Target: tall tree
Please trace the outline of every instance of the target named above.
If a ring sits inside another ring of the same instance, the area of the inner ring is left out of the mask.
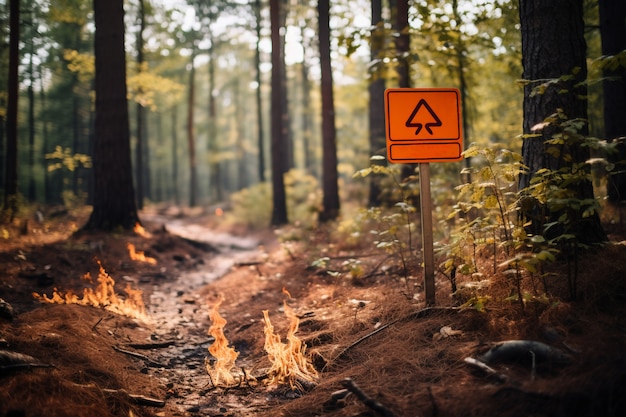
[[[271,81],[271,130],[272,134],[271,143],[271,157],[273,202],[271,224],[275,226],[286,224],[288,220],[284,176],[286,168],[287,144],[283,116],[284,112],[283,107],[284,103],[285,87],[283,83],[283,74],[285,65],[280,33],[281,29],[280,22],[280,17],[282,0],[270,0],[271,42],[272,46],[271,59],[272,64]]]
[[[265,182],[265,146],[263,117],[262,94],[261,61],[261,44],[262,40],[261,35],[262,22],[261,17],[261,0],[255,0],[254,6],[256,23],[255,27],[256,31],[255,56],[255,73],[256,89],[255,93],[257,120],[257,137],[258,159],[258,176],[259,182]]]
[[[330,46],[330,25],[329,0],[318,0],[319,41],[321,74],[322,118],[322,148],[323,152],[322,161],[323,168],[322,173],[323,205],[322,210],[319,216],[320,221],[327,221],[336,219],[339,215],[340,203],[338,188],[337,154],[334,101]]]
[[[129,121],[126,80],[126,64],[124,44],[124,13],[123,0],[94,0],[95,39],[94,43],[95,61],[95,107],[93,164],[94,184],[93,210],[85,228],[92,229],[111,230],[115,228],[132,229],[139,221],[136,205],[132,176]]]
[[[368,88],[369,92],[369,136],[370,156],[385,154],[386,143],[384,119],[384,100],[385,80],[382,74],[381,66],[384,49],[384,23],[382,19],[382,0],[371,0],[371,23],[370,46],[370,58],[374,69],[370,77]],[[369,206],[379,206],[381,203],[381,192],[380,177],[373,175],[370,176],[369,199]],[[383,164],[383,161],[372,161],[372,163],[378,163]]]
[[[620,137],[626,137],[626,94],[626,65],[618,65],[613,68],[607,68],[603,69],[604,122],[605,136],[607,140],[611,142]],[[602,44],[602,54],[606,56],[613,56],[626,50],[626,2],[613,0],[599,0],[599,6],[600,28]],[[609,177],[608,186],[608,196],[611,203],[626,200],[626,173],[621,166],[616,173]],[[626,160],[626,141],[622,139],[618,144],[616,153],[609,155],[610,160],[617,164]]]
[[[195,207],[197,203],[197,193],[198,189],[197,184],[197,167],[196,154],[194,117],[195,113],[195,75],[196,71],[195,67],[196,51],[196,46],[194,42],[192,49],[192,52],[190,60],[190,65],[188,89],[187,116],[187,133],[189,160],[190,177],[189,204],[190,207]]]
[[[136,102],[136,137],[135,160],[135,173],[136,183],[137,205],[138,209],[143,209],[145,189],[144,173],[149,170],[144,170],[144,149],[146,136],[144,132],[146,124],[145,121],[145,108],[141,102]],[[144,0],[139,0],[138,20],[139,26],[136,43],[137,53],[136,60],[137,68],[137,72],[140,73],[144,70],[144,42],[145,20],[145,7]],[[139,95],[143,92],[139,90]]]
[[[31,33],[29,57],[29,83],[27,91],[28,103],[28,159],[29,171],[27,193],[28,200],[32,202],[36,200],[35,161],[35,96],[34,92],[35,76],[34,64],[35,46],[34,36]],[[31,9],[31,19],[30,26],[34,26],[35,20],[34,16],[35,11]]]
[[[9,5],[9,25],[10,29],[9,46],[9,61],[8,94],[6,122],[6,130],[7,136],[5,161],[5,190],[3,210],[8,220],[12,220],[17,211],[18,173],[17,160],[18,142],[17,138],[18,124],[17,116],[18,108],[18,92],[19,80],[18,76],[19,56],[20,0],[10,0]]]
[[[546,143],[556,134],[562,134],[561,127],[556,124],[541,125],[547,118],[560,110],[568,119],[586,120],[587,116],[586,60],[586,44],[584,36],[583,7],[583,0],[555,0],[548,2],[541,0],[520,0],[520,18],[522,38],[523,77],[530,82],[525,86],[523,107],[524,115],[523,125],[524,139],[522,150],[524,163],[528,168],[528,174],[520,176],[520,189],[529,186],[531,178],[541,169],[545,168],[556,171],[564,167],[574,170],[584,170],[583,164],[589,158],[589,150],[578,143],[561,145],[561,153],[557,155],[548,151],[551,146]],[[597,214],[583,219],[577,223],[572,231],[581,242],[592,243],[607,240]],[[568,187],[570,195],[579,199],[593,199],[593,188],[591,182],[585,179],[569,185],[558,184],[562,187]],[[535,87],[546,79],[561,80],[557,83],[544,84],[545,90],[537,93]],[[586,125],[583,125],[581,134],[586,134]]]
[[[409,62],[410,50],[409,21],[409,0],[391,0],[392,6],[392,12],[394,16],[393,22],[393,26],[395,33],[396,56],[398,61],[396,70],[398,74],[398,87],[404,88],[411,87],[410,60]]]

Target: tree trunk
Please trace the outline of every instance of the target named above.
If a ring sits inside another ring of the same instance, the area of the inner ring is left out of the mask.
[[[409,60],[408,56],[410,52],[410,38],[408,30],[409,28],[409,19],[408,15],[409,11],[409,4],[408,0],[392,0],[395,5],[395,11],[394,30],[397,31],[395,40],[396,50],[396,55],[398,62],[396,70],[398,75],[398,87],[405,88],[411,87]]]
[[[289,0],[281,0],[282,3],[279,16],[279,27],[286,29],[279,32],[282,61],[281,79],[283,95],[282,114],[283,119],[282,124],[285,148],[285,158],[284,173],[295,167],[294,144],[289,107],[288,83],[286,67],[284,62],[286,41],[285,43],[286,30],[287,12],[288,12]]]
[[[532,81],[525,86],[523,107],[524,117],[523,124],[524,140],[522,148],[524,163],[529,169],[528,174],[520,176],[520,189],[529,186],[531,179],[539,169],[546,168],[554,171],[586,161],[589,156],[588,148],[575,145],[568,150],[572,160],[549,154],[545,142],[553,137],[559,127],[551,125],[538,131],[533,128],[561,108],[568,119],[587,119],[587,88],[583,82],[586,78],[586,45],[584,37],[583,6],[582,0],[555,0],[548,2],[541,0],[520,0],[520,16],[522,40],[523,79]],[[591,243],[607,240],[597,214],[579,223],[574,232],[580,242]],[[571,192],[581,199],[593,198],[593,189],[590,181],[584,181],[571,188]],[[572,76],[556,84],[548,85],[542,93],[532,94],[538,80],[555,79],[567,75]],[[588,133],[584,127],[582,134]]]
[[[7,221],[12,221],[17,211],[18,171],[17,160],[18,148],[17,131],[18,93],[19,79],[18,75],[19,57],[19,40],[20,0],[10,0],[9,5],[9,24],[10,28],[9,47],[8,93],[6,117],[6,131],[7,137],[5,163],[5,191],[3,209]]]
[[[93,162],[94,180],[94,197],[93,210],[85,228],[90,229],[111,230],[116,228],[131,229],[139,222],[132,178],[132,172],[126,78],[126,68],[124,44],[124,15],[123,0],[94,0],[95,40],[94,44],[95,60],[95,129]]]
[[[135,160],[135,177],[136,183],[137,205],[139,210],[143,209],[145,191],[144,174],[144,141],[145,113],[145,109],[142,104],[136,102],[136,137]],[[136,42],[137,54],[136,61],[138,75],[144,70],[143,66],[144,62],[144,44],[143,33],[145,29],[145,13],[144,0],[139,0],[139,9],[138,13],[139,29]],[[141,94],[142,90],[137,93]]]
[[[369,85],[369,136],[370,156],[379,155],[384,156],[386,152],[386,142],[384,112],[384,100],[385,80],[379,70],[375,70],[371,75]],[[371,22],[372,26],[370,42],[370,57],[372,62],[382,62],[381,55],[384,49],[384,42],[385,40],[382,16],[382,0],[371,0]],[[369,206],[378,206],[382,203],[381,196],[381,177],[374,175],[370,176],[369,201]],[[376,164],[387,164],[384,160],[370,161]],[[379,69],[378,64],[373,67]]]
[[[397,59],[396,70],[398,78],[398,87],[403,88],[407,88],[411,87],[411,81],[409,68],[408,55],[410,52],[410,39],[408,31],[409,26],[408,23],[408,0],[390,0],[392,11],[392,24],[395,35],[395,44],[396,50],[395,55]],[[401,176],[404,180],[415,174],[416,164],[403,164],[401,170]]]
[[[171,111],[171,154],[172,158],[171,161],[172,179],[171,184],[174,201],[175,205],[180,205],[180,195],[178,183],[178,112],[178,105],[174,105]]]
[[[313,143],[313,131],[311,97],[311,83],[309,79],[309,68],[305,54],[301,66],[301,86],[302,96],[300,101],[302,110],[301,117],[303,141],[302,146],[304,150],[304,165],[306,172],[318,178],[319,172],[315,155],[315,147]],[[306,45],[304,44],[305,34],[304,27],[301,27],[301,34],[303,41],[302,49],[306,50]]]
[[[318,0],[319,38],[321,77],[322,119],[322,148],[323,152],[322,161],[323,168],[322,172],[323,206],[322,211],[319,215],[319,221],[327,221],[336,219],[339,214],[340,204],[338,188],[337,155],[333,84],[330,49],[329,0]]]
[[[468,53],[467,48],[463,40],[463,35],[459,32],[458,42],[455,48],[456,55],[458,66],[458,76],[461,105],[461,112],[463,140],[466,146],[470,143],[470,125],[468,91],[467,81],[465,71],[467,66],[466,61]],[[459,10],[458,0],[452,0],[452,6],[454,19],[458,22],[462,21]],[[472,182],[470,170],[471,162],[471,158],[464,158],[465,167],[468,168],[464,179],[468,183]]]
[[[34,87],[35,80],[33,59],[35,51],[34,50],[34,40],[31,38],[30,46],[29,71],[30,83],[28,89],[28,141],[29,145],[28,150],[29,174],[29,178],[27,195],[30,202],[34,202],[36,198],[35,167],[35,100]]]
[[[195,64],[196,48],[194,44],[191,59],[191,67],[189,75],[188,95],[187,118],[187,138],[188,142],[189,164],[190,174],[189,207],[195,207],[197,203],[197,175],[196,154],[194,122],[195,94]]]
[[[265,182],[265,156],[263,115],[262,100],[262,96],[261,59],[261,53],[260,49],[261,41],[261,0],[255,0],[256,32],[257,39],[255,51],[256,89],[257,130],[258,165],[258,176],[259,182]]]
[[[621,137],[626,137],[626,83],[626,67],[622,65],[613,70],[607,69],[603,70],[604,120],[605,138],[610,142]],[[626,2],[617,0],[599,0],[600,28],[602,43],[602,55],[614,55],[626,49]],[[616,202],[626,200],[626,175],[623,163],[626,159],[626,146],[625,139],[621,139],[617,149],[617,153],[609,155],[609,160],[617,165],[617,171],[623,171],[609,176],[607,188],[609,201]]]
[[[271,155],[273,203],[271,225],[276,226],[288,223],[284,177],[286,162],[286,143],[284,131],[283,108],[285,92],[283,82],[284,61],[283,50],[281,45],[280,26],[281,0],[270,0],[271,39],[272,47],[271,57],[272,67],[271,82],[272,86],[271,97],[271,116],[272,122]]]
[[[220,157],[219,159],[220,147],[217,125],[217,115],[215,93],[215,69],[216,55],[213,35],[209,27],[208,31],[210,43],[209,52],[208,70],[209,82],[208,88],[209,92],[209,136],[208,140],[209,162],[209,171],[210,183],[212,188],[209,192],[209,196],[213,197],[217,201],[222,201],[224,195],[221,171],[222,171]]]

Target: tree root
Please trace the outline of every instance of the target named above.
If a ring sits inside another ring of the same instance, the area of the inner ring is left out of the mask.
[[[561,350],[540,342],[528,340],[511,340],[498,343],[479,357],[480,361],[486,364],[497,362],[522,362],[527,361],[538,362],[548,362],[554,364],[565,365],[572,362],[572,357]]]

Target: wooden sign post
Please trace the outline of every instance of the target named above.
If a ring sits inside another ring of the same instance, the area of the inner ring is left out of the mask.
[[[463,148],[462,135],[461,103],[459,90],[451,88],[392,88],[386,90],[384,98],[386,130],[387,158],[390,163],[419,163],[420,189],[420,199],[425,299],[427,306],[436,304],[435,295],[433,240],[432,209],[432,200],[430,188],[430,162],[455,162],[461,160]]]

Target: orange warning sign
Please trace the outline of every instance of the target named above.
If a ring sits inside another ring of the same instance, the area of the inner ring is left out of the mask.
[[[463,144],[462,142],[461,103],[459,90],[452,88],[391,88],[384,92],[387,147],[387,156],[390,163],[420,163],[454,161],[462,159]]]

